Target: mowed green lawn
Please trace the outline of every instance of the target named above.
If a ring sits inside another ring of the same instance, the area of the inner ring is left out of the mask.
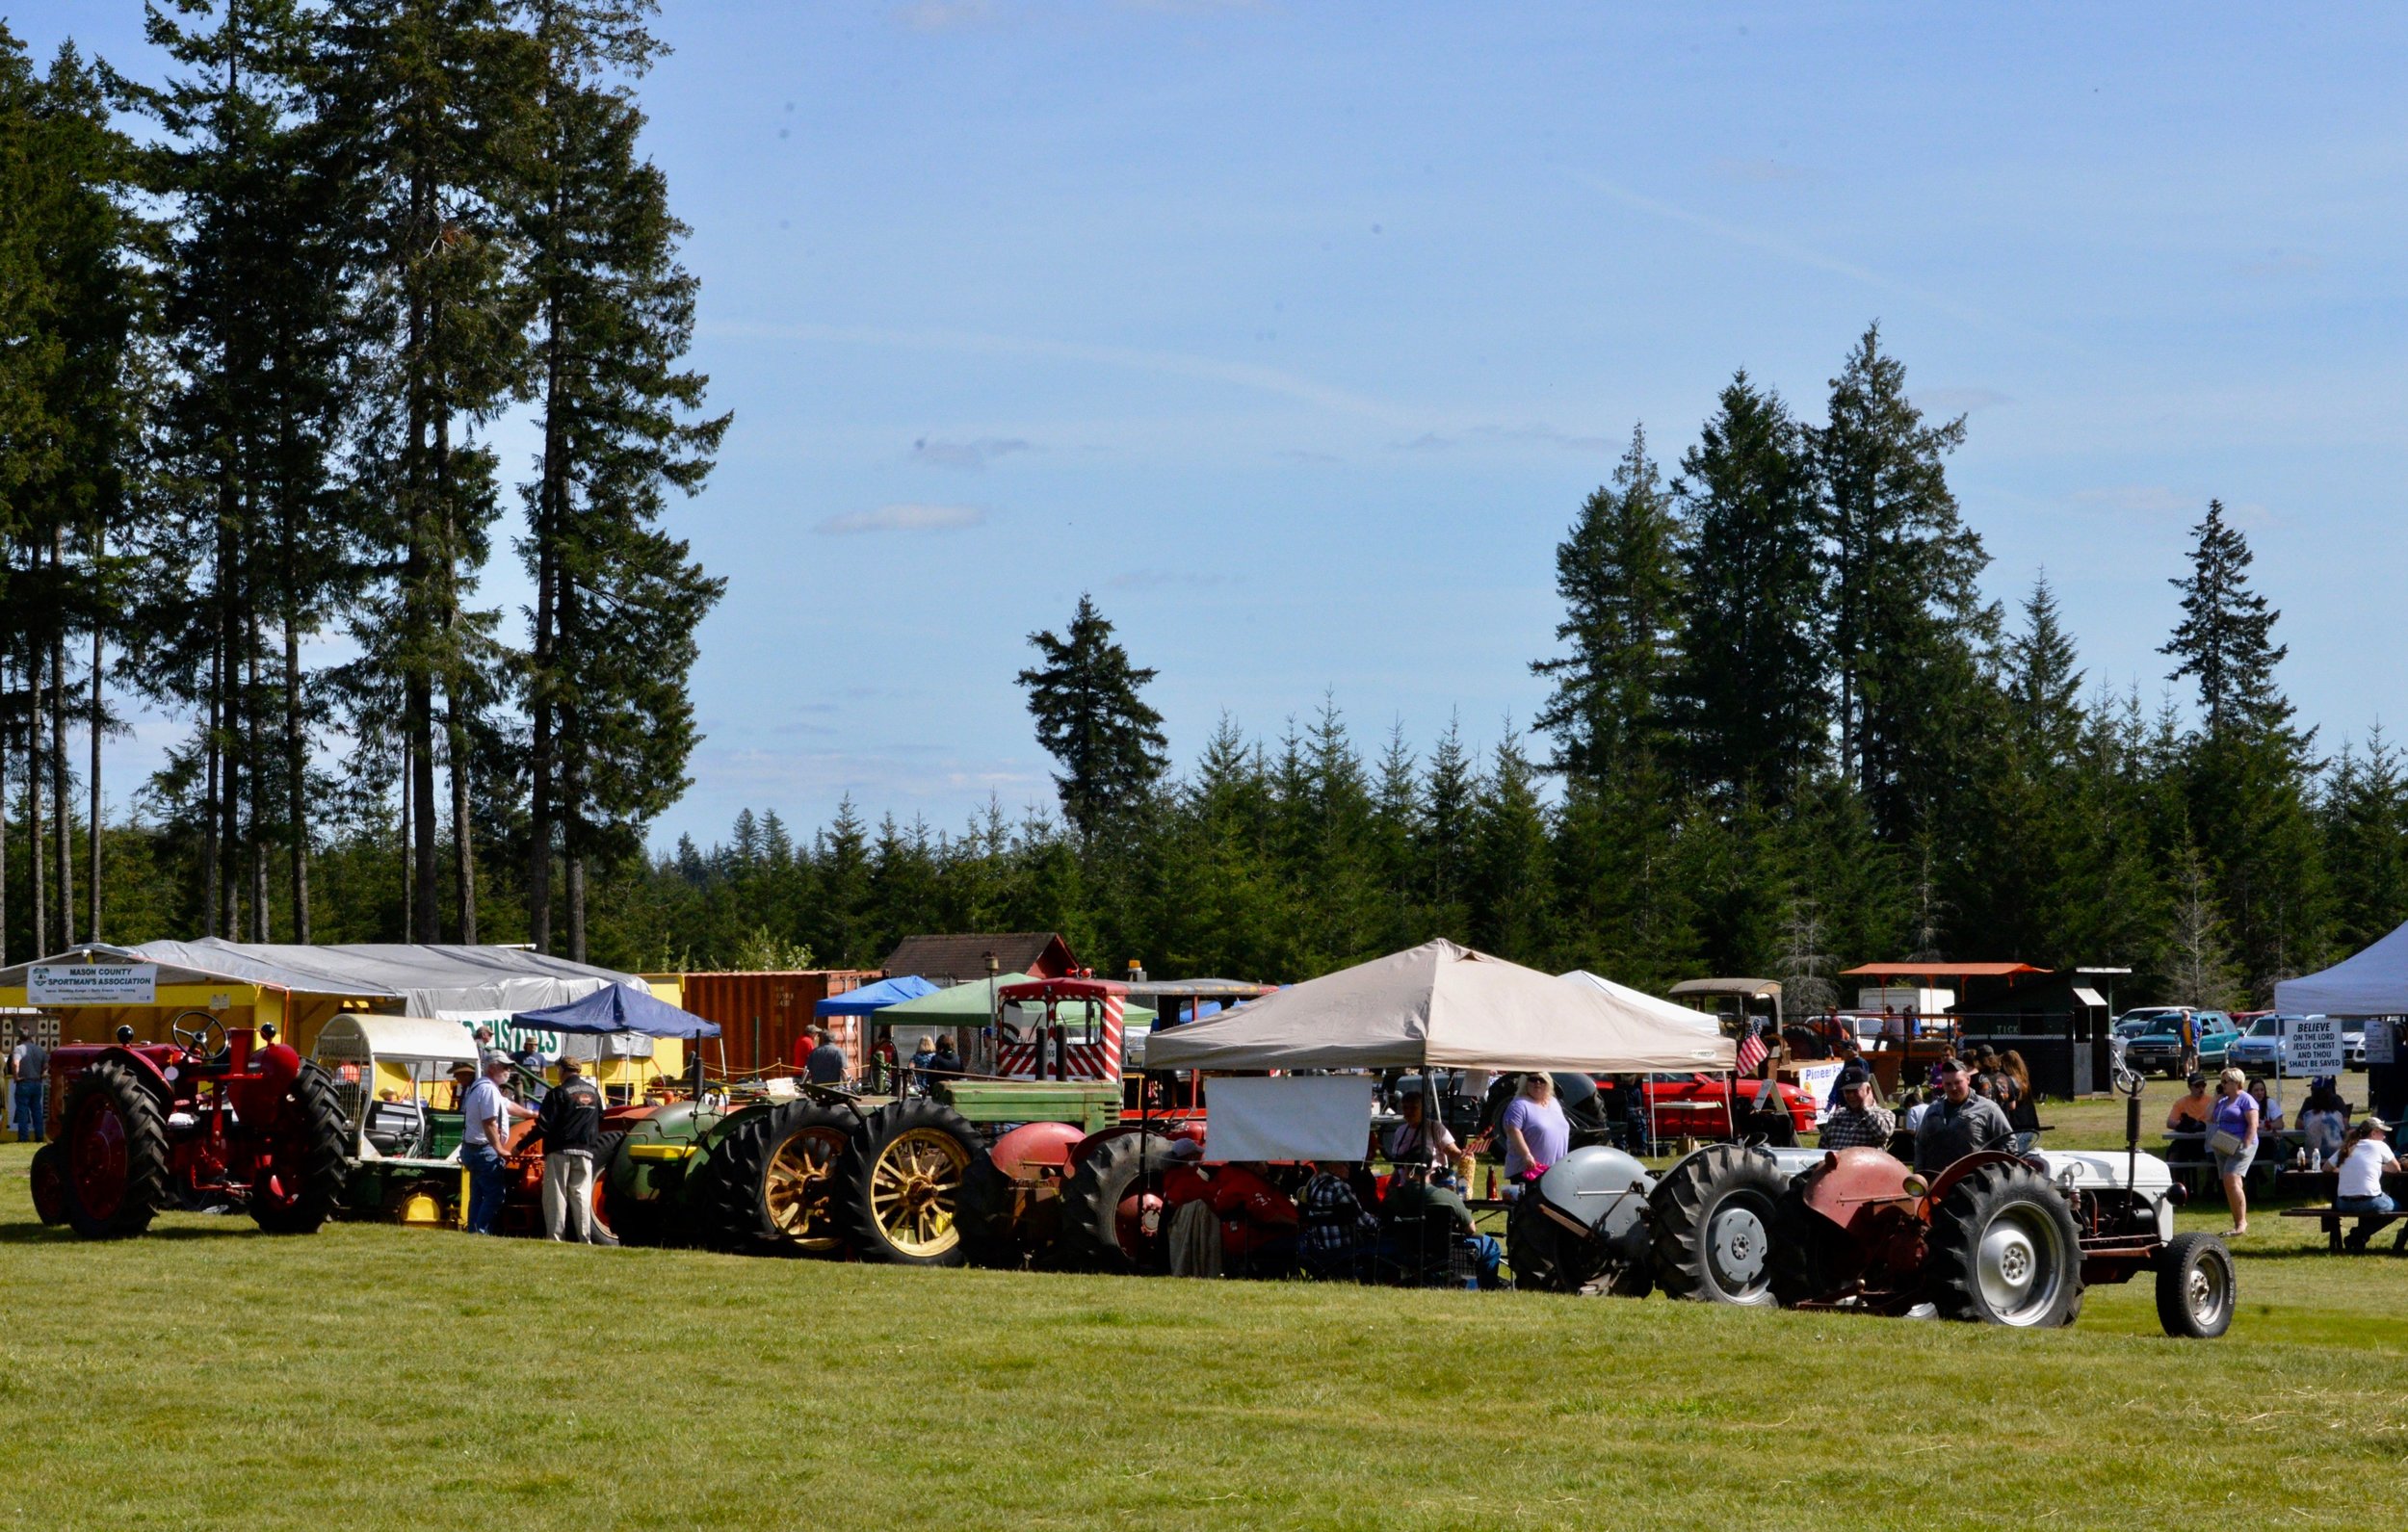
[[[34,1224],[25,1190],[26,1148],[1,1146],[0,1527],[77,1528],[834,1528],[900,1526],[1799,1527],[1803,1526],[2368,1524],[2401,1498],[2408,1456],[2408,1260],[2328,1259],[2271,1218],[2242,1251],[2243,1311],[2224,1341],[2182,1344],[2159,1337],[2146,1283],[2093,1291],[2078,1329],[2051,1334],[1605,1299],[886,1269],[660,1251],[582,1249],[362,1225],[271,1240],[238,1217],[169,1217],[148,1239],[92,1246]]]

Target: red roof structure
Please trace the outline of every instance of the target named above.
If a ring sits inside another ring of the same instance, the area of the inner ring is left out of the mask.
[[[1999,977],[2011,978],[2022,975],[2046,974],[2052,971],[2018,962],[1909,962],[1867,963],[1843,971],[1841,976],[1903,977]]]

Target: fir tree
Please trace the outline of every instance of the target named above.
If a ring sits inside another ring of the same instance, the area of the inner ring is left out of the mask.
[[[1555,634],[1571,653],[1532,663],[1533,673],[1552,678],[1554,688],[1534,726],[1557,740],[1550,769],[1591,778],[1621,768],[1641,753],[1652,752],[1661,735],[1664,686],[1671,664],[1680,584],[1679,520],[1656,464],[1648,457],[1643,430],[1636,428],[1610,484],[1592,492],[1557,554],[1557,589],[1567,610]]]
[[[2255,557],[2242,532],[2227,524],[2221,501],[2212,500],[2205,519],[2195,529],[2189,575],[2168,581],[2182,595],[2183,618],[2160,652],[2179,661],[2167,680],[2194,679],[2208,734],[2219,736],[2237,727],[2285,731],[2292,709],[2274,688],[2273,671],[2289,650],[2271,642],[2271,630],[2281,614],[2249,586],[2247,572]]]
[[[1143,702],[1139,692],[1156,678],[1156,669],[1133,667],[1124,648],[1112,639],[1113,625],[1099,612],[1088,594],[1084,594],[1062,637],[1045,630],[1029,636],[1043,662],[1018,672],[1017,683],[1026,690],[1039,743],[1062,766],[1054,778],[1066,817],[1082,837],[1086,839],[1137,805],[1167,768],[1161,715]]]
[[[1822,757],[1828,735],[1827,700],[1817,621],[1823,598],[1816,553],[1819,519],[1814,474],[1801,430],[1775,392],[1757,388],[1742,372],[1724,389],[1698,444],[1686,454],[1677,489],[1688,521],[1683,551],[1682,649],[1673,705],[1686,772],[1693,786],[1727,802],[1779,803],[1787,798],[1798,774]]]

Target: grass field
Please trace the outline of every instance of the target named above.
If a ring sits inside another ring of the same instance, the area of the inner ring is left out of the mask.
[[[658,1251],[592,1250],[355,1224],[275,1241],[239,1218],[174,1216],[133,1243],[83,1245],[32,1220],[24,1147],[0,1145],[0,1241],[8,1308],[0,1328],[0,1528],[461,1528],[1226,1527],[1925,1527],[1960,1517],[1994,1525],[2366,1524],[2398,1499],[2408,1441],[2408,1260],[2331,1259],[2269,1217],[2240,1250],[2241,1314],[2222,1342],[2180,1344],[2158,1336],[2147,1284],[2093,1290],[2077,1330],[2047,1334],[1602,1299],[884,1269]]]

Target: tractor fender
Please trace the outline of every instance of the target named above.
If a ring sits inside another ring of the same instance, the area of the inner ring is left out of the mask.
[[[1804,1205],[1836,1227],[1850,1231],[1878,1207],[1893,1207],[1911,1209],[1918,1200],[1907,1188],[1911,1168],[1883,1151],[1866,1146],[1826,1152],[1821,1162],[1805,1173],[1801,1188]]]
[[[1644,1228],[1643,1214],[1656,1182],[1639,1161],[1622,1151],[1594,1144],[1572,1151],[1542,1174],[1536,1188],[1540,1207],[1572,1232],[1613,1244],[1636,1244],[1650,1237]]]
[[[2002,1151],[1983,1150],[1959,1158],[1929,1179],[1928,1189],[1923,1200],[1923,1211],[1926,1221],[1951,1189],[1967,1176],[1986,1165],[1999,1164],[2027,1165],[2028,1161],[2021,1156]]]
[[[1034,1122],[1015,1128],[999,1137],[988,1153],[996,1169],[1014,1181],[1033,1181],[1041,1179],[1041,1171],[1066,1172],[1075,1152],[1084,1152],[1086,1137],[1077,1125],[1056,1122]]]
[[[83,1073],[104,1062],[117,1062],[158,1100],[164,1111],[171,1105],[175,1095],[174,1083],[169,1079],[161,1063],[145,1049],[110,1045],[91,1052],[69,1061],[75,1066],[70,1072],[54,1069],[53,1073],[67,1078]]]
[[[1082,1138],[1068,1150],[1064,1164],[1065,1171],[1074,1171],[1104,1146],[1119,1139],[1141,1134],[1165,1142],[1191,1141],[1200,1148],[1204,1138],[1204,1127],[1201,1121],[1156,1119],[1149,1124],[1124,1122]]]

